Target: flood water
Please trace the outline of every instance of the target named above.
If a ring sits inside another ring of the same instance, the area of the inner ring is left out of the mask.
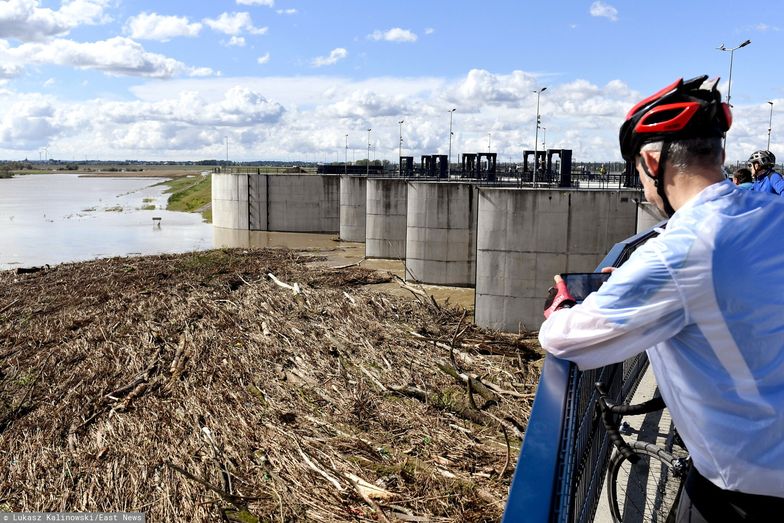
[[[364,259],[364,243],[338,241],[338,234],[321,234],[245,231],[217,228],[203,221],[200,214],[164,211],[168,195],[162,193],[167,187],[157,184],[166,179],[144,178],[108,178],[82,177],[72,174],[21,175],[10,179],[0,179],[0,270],[4,269],[89,260],[103,257],[174,253],[225,247],[254,248],[287,248],[307,251],[320,258],[314,265],[342,266],[361,262],[361,267],[388,272],[404,278],[405,264],[398,260]],[[473,309],[474,289],[421,285],[421,289],[440,301]],[[402,288],[396,283],[387,283],[377,288],[394,294],[409,295],[409,291]],[[159,227],[152,217],[161,217]]]
[[[0,179],[0,269],[89,260],[102,257],[183,252],[213,248],[212,225],[203,222],[201,214],[164,211],[168,195],[162,194],[166,187],[154,185],[165,179],[145,178],[108,178],[80,177],[74,174],[20,175],[10,179]],[[159,228],[152,217],[161,217]],[[143,207],[155,209],[143,211]]]

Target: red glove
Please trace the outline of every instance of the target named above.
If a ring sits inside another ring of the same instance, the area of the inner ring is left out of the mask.
[[[546,319],[555,311],[564,308],[571,308],[576,304],[576,300],[572,296],[562,278],[559,275],[554,278],[555,282],[555,286],[550,288],[548,298],[545,303],[544,315]]]

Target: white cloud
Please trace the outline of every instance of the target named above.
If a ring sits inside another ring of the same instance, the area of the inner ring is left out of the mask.
[[[764,23],[760,23],[755,25],[751,28],[755,31],[760,32],[765,32],[772,31],[776,32],[780,31],[780,28],[776,26],[772,26]]]
[[[178,61],[160,54],[148,52],[138,43],[126,37],[114,37],[103,41],[81,43],[63,39],[57,39],[44,43],[25,43],[17,47],[11,48],[6,41],[0,41],[0,63],[4,64],[0,70],[0,74],[10,68],[18,74],[25,64],[53,64],[73,67],[79,69],[96,69],[111,75],[136,76],[159,78],[168,78],[180,74],[188,74],[205,75],[207,68],[193,69]]]
[[[43,86],[47,88],[52,86],[56,84],[56,80],[53,78],[49,78],[44,82]]]
[[[293,8],[289,8],[287,9],[280,9],[276,10],[276,13],[280,15],[293,15],[298,13],[297,9]]]
[[[355,118],[366,119],[376,117],[398,116],[410,112],[410,107],[405,96],[391,96],[368,90],[357,90],[333,104],[327,106],[320,110],[324,115],[342,118]]]
[[[192,67],[187,69],[187,75],[190,77],[206,77],[215,75],[220,76],[219,72],[217,73],[212,69],[208,67]]]
[[[328,65],[332,65],[343,59],[347,57],[348,53],[347,49],[341,48],[336,48],[331,51],[329,55],[325,57],[317,57],[312,60],[312,65],[315,67],[320,67]]]
[[[93,25],[110,21],[104,11],[110,0],[74,0],[63,2],[59,11],[40,7],[40,0],[5,0],[0,3],[0,38],[13,38],[23,41],[39,41],[51,37],[65,35],[72,29],[81,25]]]
[[[238,47],[243,47],[246,45],[246,41],[244,37],[238,36],[232,36],[228,42],[224,45],[231,47],[233,46]]]
[[[359,80],[328,74],[283,77],[257,76],[242,78],[180,78],[167,81],[147,80],[129,89],[134,101],[103,99],[77,102],[52,96],[11,94],[6,87],[0,89],[0,154],[18,159],[20,151],[33,151],[40,145],[51,144],[50,150],[95,151],[103,157],[179,159],[213,158],[228,135],[237,159],[325,158],[342,161],[345,153],[345,134],[349,134],[349,148],[356,149],[356,159],[364,158],[368,126],[374,128],[371,139],[379,158],[394,159],[398,153],[398,121],[403,118],[403,154],[446,154],[448,145],[449,108],[455,107],[452,150],[455,161],[460,153],[486,150],[488,132],[492,132],[492,150],[499,152],[500,161],[519,160],[521,149],[533,149],[537,96],[530,91],[547,85],[540,99],[542,123],[547,129],[547,146],[572,149],[574,161],[620,160],[616,134],[626,111],[644,96],[619,79],[601,85],[580,79],[564,83],[523,71],[500,74],[475,68],[456,79],[433,77],[376,77]],[[736,122],[728,141],[730,159],[745,158],[757,143],[765,143],[769,111],[768,104],[740,105],[735,106]],[[0,64],[5,64],[6,49],[0,48]],[[784,150],[772,143],[775,154],[784,155]]]
[[[368,36],[369,39],[377,41],[404,42],[415,42],[418,36],[409,30],[396,27],[385,31],[376,30]]]
[[[23,73],[24,68],[22,63],[12,63],[5,61],[6,63],[0,62],[0,79],[6,79],[13,78],[18,76]],[[4,44],[0,43],[0,56],[2,56],[2,50]]]
[[[183,91],[177,98],[151,102],[124,102],[104,103],[99,116],[108,123],[121,124],[143,120],[202,126],[222,126],[237,127],[276,123],[286,111],[279,103],[270,101],[259,93],[243,86],[234,86],[224,93],[223,99],[212,102],[208,101],[195,91]]]
[[[598,0],[592,3],[589,11],[591,16],[598,17],[604,17],[609,19],[612,21],[618,21],[618,12],[616,8],[611,5],[602,2]]]
[[[425,29],[425,33],[426,35],[430,35],[434,33],[435,31],[435,29],[431,27],[429,27]]]
[[[261,65],[268,63],[270,60],[270,53],[267,53],[257,58],[257,63]]]
[[[258,5],[270,7],[274,7],[274,0],[236,0],[236,3],[240,5],[250,5],[248,6]]]
[[[520,71],[514,71],[509,75],[497,75],[482,69],[472,69],[467,75],[455,88],[454,93],[458,99],[477,104],[517,104],[530,97],[530,91],[537,88],[536,78],[531,74]]]
[[[129,18],[126,23],[125,30],[132,38],[139,39],[157,40],[165,42],[176,37],[194,37],[198,35],[202,28],[202,24],[196,22],[191,24],[187,17],[169,16],[164,16],[153,13],[147,13],[143,12],[136,16]]]
[[[244,31],[253,34],[259,35],[264,34],[268,31],[268,27],[254,27],[250,14],[246,12],[230,13],[223,12],[217,19],[204,19],[203,22],[214,30],[220,32],[230,35],[239,35]]]
[[[7,148],[22,149],[45,145],[50,138],[58,135],[58,127],[55,120],[56,110],[54,105],[48,100],[37,95],[27,96],[8,107],[0,120],[0,140]]]

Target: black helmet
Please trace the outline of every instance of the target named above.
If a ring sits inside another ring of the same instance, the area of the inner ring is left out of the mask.
[[[731,126],[732,118],[729,106],[721,101],[721,96],[717,88],[718,78],[707,81],[708,76],[704,75],[684,82],[682,78],[665,88],[635,105],[627,114],[619,135],[622,157],[628,161],[633,161],[643,144],[662,140],[671,141],[692,138],[721,137]]]
[[[759,163],[762,168],[770,168],[774,167],[776,160],[775,155],[771,152],[767,150],[759,150],[752,153],[747,162],[748,166],[755,162]]]

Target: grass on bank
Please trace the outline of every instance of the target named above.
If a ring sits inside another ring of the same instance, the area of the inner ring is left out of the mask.
[[[200,212],[206,221],[211,223],[212,219],[211,202],[211,176],[197,176],[172,179],[161,183],[169,188],[164,192],[170,194],[167,204],[167,210],[186,212]]]

